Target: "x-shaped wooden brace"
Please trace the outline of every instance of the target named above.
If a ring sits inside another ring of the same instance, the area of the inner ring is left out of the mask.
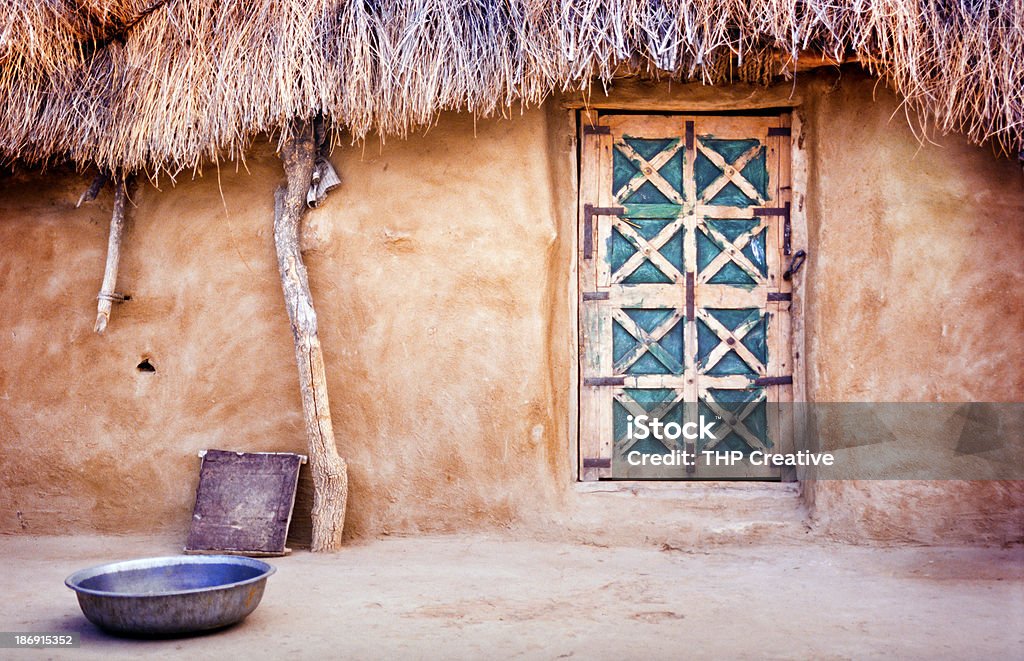
[[[669,223],[650,240],[646,239],[633,228],[626,220],[618,218],[613,221],[613,225],[630,244],[635,248],[636,252],[619,267],[612,275],[612,282],[616,284],[620,283],[644,263],[645,259],[650,261],[673,282],[680,282],[683,277],[679,270],[660,253],[660,249],[673,238],[683,225],[685,220],[681,217],[677,217]]]
[[[698,139],[697,144],[699,151],[723,173],[705,188],[701,196],[701,202],[706,202],[714,198],[723,187],[730,182],[737,186],[746,196],[760,204],[765,204],[765,200],[751,183],[740,174],[746,166],[764,147],[760,143],[752,147],[741,155],[732,163],[727,163],[724,157],[713,149],[707,147]]]
[[[645,182],[649,181],[673,204],[683,204],[683,199],[680,193],[659,173],[659,169],[665,165],[682,147],[682,142],[678,139],[673,140],[670,145],[656,155],[649,162],[622,138],[615,141],[615,148],[633,163],[639,170],[615,195],[620,202],[625,200],[639,189]]]
[[[703,368],[705,372],[711,369],[731,350],[735,351],[744,362],[760,376],[766,375],[765,366],[757,358],[742,342],[743,338],[761,321],[762,317],[758,314],[753,315],[747,320],[740,324],[736,329],[731,331],[704,309],[698,308],[695,315],[719,338],[719,344],[707,355]]]
[[[669,317],[650,331],[645,330],[624,312],[620,309],[615,309],[612,314],[613,319],[621,325],[638,343],[628,352],[614,363],[614,374],[622,374],[646,352],[649,352],[673,374],[681,374],[684,370],[684,366],[658,343],[659,341],[679,323],[682,318],[682,312],[675,308]]]
[[[707,283],[730,260],[742,269],[757,283],[763,283],[765,279],[760,270],[741,252],[750,242],[766,225],[764,219],[760,219],[759,223],[749,231],[742,234],[734,241],[730,241],[727,237],[710,225],[702,218],[698,223],[698,228],[713,242],[719,247],[721,253],[711,260],[698,277],[698,281],[702,284]]]
[[[718,424],[713,427],[712,432],[714,439],[708,439],[703,448],[705,451],[713,449],[733,431],[744,439],[752,449],[767,449],[762,440],[750,431],[744,422],[765,399],[765,394],[762,390],[737,415],[733,406],[727,410],[714,400],[709,393],[705,393],[702,399],[707,406],[719,419]]]
[[[659,403],[657,407],[651,410],[645,408],[630,397],[623,391],[613,392],[613,398],[625,408],[627,412],[635,417],[646,416],[652,420],[663,420],[665,415],[671,411],[678,404],[683,401],[684,395],[683,391],[673,390],[673,396],[671,400]],[[639,439],[627,436],[622,441],[620,449],[622,453],[628,452]],[[660,439],[654,438],[669,450],[682,449],[669,447],[666,443],[672,440],[664,438]]]

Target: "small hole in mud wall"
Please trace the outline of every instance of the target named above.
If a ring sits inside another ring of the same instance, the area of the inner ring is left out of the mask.
[[[155,373],[156,369],[148,357],[144,357],[141,361],[137,366],[137,370],[141,373]]]

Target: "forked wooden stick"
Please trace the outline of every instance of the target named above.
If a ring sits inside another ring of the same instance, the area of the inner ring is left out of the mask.
[[[114,181],[114,189],[115,201],[110,227],[106,264],[101,289],[98,295],[97,314],[94,331],[100,335],[104,332],[108,323],[113,303],[126,301],[126,296],[115,292],[125,220],[126,204],[128,193],[127,189],[132,183],[131,179],[126,180],[121,176],[115,176]]]

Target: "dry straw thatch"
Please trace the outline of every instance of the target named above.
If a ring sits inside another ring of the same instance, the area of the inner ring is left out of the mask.
[[[0,152],[5,158],[36,162],[68,158],[80,164],[171,172],[196,166],[204,160],[240,156],[255,133],[286,130],[290,119],[321,114],[359,138],[373,131],[400,136],[451,108],[491,115],[521,103],[537,104],[552,92],[612,79],[624,67],[650,75],[718,83],[733,79],[762,82],[776,71],[766,69],[769,54],[817,51],[838,59],[855,55],[900,92],[914,111],[941,131],[958,131],[1016,152],[1024,135],[1024,0],[851,0],[250,0],[5,0],[0,19]]]

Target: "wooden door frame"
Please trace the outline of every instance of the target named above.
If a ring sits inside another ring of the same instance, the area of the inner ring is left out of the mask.
[[[568,421],[570,482],[578,486],[601,484],[605,491],[612,484],[624,489],[636,488],[637,482],[621,480],[586,483],[581,480],[579,422],[580,411],[579,270],[577,245],[580,222],[580,186],[579,175],[582,122],[580,118],[588,111],[638,113],[695,113],[724,115],[754,111],[791,113],[791,234],[794,251],[808,246],[807,192],[808,174],[808,155],[804,148],[805,130],[801,96],[794,93],[790,85],[762,88],[745,85],[715,87],[691,83],[683,85],[658,84],[627,80],[617,84],[606,93],[576,93],[562,97],[560,104],[570,123],[574,127],[572,165],[571,171],[575,173],[571,217],[574,218],[568,292],[573,366],[570,372]],[[793,386],[793,403],[807,402],[804,318],[806,294],[802,285],[813,265],[813,260],[809,259],[794,283],[791,306],[791,338]],[[794,439],[805,438],[805,421],[795,414],[793,422]],[[764,482],[754,482],[760,488]]]

